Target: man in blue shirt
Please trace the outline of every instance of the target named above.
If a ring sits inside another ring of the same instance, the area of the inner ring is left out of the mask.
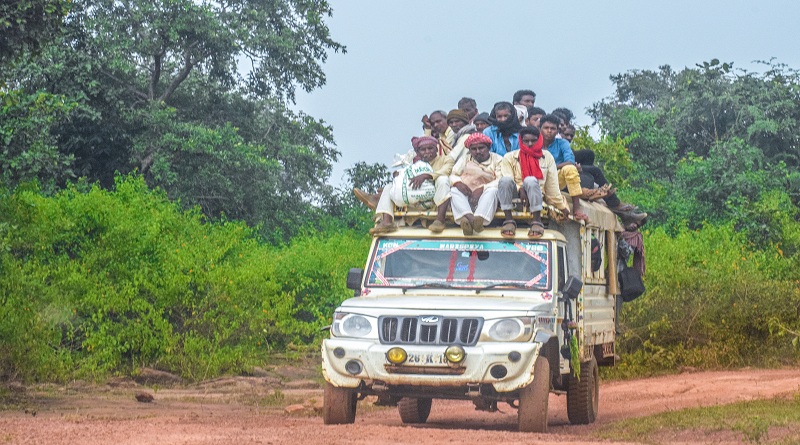
[[[558,171],[559,188],[562,189],[566,188],[572,200],[573,208],[572,212],[575,220],[582,220],[589,222],[588,216],[582,210],[580,202],[580,197],[582,194],[582,190],[579,171],[571,148],[569,142],[561,138],[556,138],[559,131],[559,125],[561,121],[558,117],[552,114],[549,114],[541,118],[541,133],[544,147],[551,153],[555,160]]]
[[[517,116],[515,107],[510,102],[499,102],[494,105],[489,117],[489,121],[492,125],[484,130],[483,133],[492,139],[491,152],[504,156],[508,152],[514,151],[519,149],[519,138],[518,133],[522,126],[519,121]]]

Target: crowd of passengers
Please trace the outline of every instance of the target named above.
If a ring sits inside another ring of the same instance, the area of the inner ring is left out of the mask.
[[[644,223],[648,215],[632,205],[620,202],[615,189],[606,179],[601,168],[594,164],[594,153],[589,150],[573,151],[570,144],[574,138],[573,113],[565,108],[554,109],[550,114],[535,106],[536,94],[530,90],[520,90],[513,95],[512,102],[497,102],[489,113],[479,113],[475,99],[464,97],[458,103],[458,108],[449,112],[435,111],[422,118],[424,135],[412,138],[412,149],[400,162],[400,167],[408,167],[420,161],[430,164],[429,171],[410,178],[407,185],[417,190],[428,180],[436,187],[433,201],[437,208],[437,218],[427,227],[434,233],[442,232],[446,226],[445,220],[448,209],[466,236],[482,232],[494,219],[498,206],[504,214],[501,229],[502,237],[514,237],[518,228],[512,214],[516,202],[521,201],[531,214],[528,237],[534,239],[544,234],[541,212],[545,202],[576,220],[590,221],[581,206],[581,199],[602,202],[612,211],[621,217],[626,230],[634,231]],[[394,201],[394,182],[384,187],[380,195],[370,195],[358,189],[353,190],[357,197],[376,212],[376,225],[369,231],[375,235],[398,230],[393,218],[395,204],[403,208],[407,203]],[[571,211],[562,194],[562,189],[571,197]]]

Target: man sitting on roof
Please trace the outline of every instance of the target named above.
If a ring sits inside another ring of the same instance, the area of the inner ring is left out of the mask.
[[[462,111],[466,113],[469,119],[469,124],[472,124],[475,117],[478,113],[477,102],[473,99],[468,97],[464,97],[459,100],[457,108]]]
[[[509,152],[514,151],[519,149],[518,138],[518,131],[523,128],[518,119],[515,107],[510,102],[499,102],[494,105],[489,117],[489,120],[492,125],[488,128],[484,130],[484,134],[490,137],[492,141],[491,151],[502,156]]]
[[[536,94],[531,90],[518,90],[513,94],[512,101],[513,105],[522,105],[526,107],[531,107],[535,105]]]
[[[541,119],[541,134],[545,149],[552,154],[558,169],[558,180],[560,189],[566,188],[572,200],[573,206],[572,212],[575,220],[582,220],[589,222],[588,216],[581,210],[580,197],[583,193],[581,185],[579,172],[575,162],[573,153],[569,143],[564,139],[556,137],[559,131],[560,118],[552,114],[548,114]]]
[[[455,134],[449,126],[447,120],[447,114],[441,110],[437,110],[430,113],[430,117],[426,115],[422,117],[424,135],[438,138],[439,144],[439,154],[449,154],[455,142]]]
[[[638,226],[647,218],[648,214],[639,210],[636,206],[626,203],[622,203],[616,193],[616,188],[609,183],[600,167],[594,165],[595,157],[594,151],[589,149],[573,151],[576,163],[580,166],[581,170],[580,174],[582,187],[584,188],[584,199],[591,200],[603,199],[607,207],[621,218],[625,226],[632,223]],[[564,135],[568,135],[569,129],[569,125],[567,131]]]
[[[450,177],[451,186],[451,199],[452,211],[455,222],[460,225],[464,234],[468,236],[474,233],[479,233],[493,220],[497,205],[497,187],[501,172],[501,163],[503,159],[500,155],[490,152],[491,138],[481,133],[472,133],[467,139],[465,144],[469,151],[454,167]]]
[[[475,125],[477,131],[483,133],[485,129],[491,126],[489,119],[489,113],[483,112],[476,115],[473,119],[473,125]]]
[[[526,122],[527,126],[533,126],[539,128],[540,126],[540,121],[543,116],[547,114],[542,108],[536,107],[528,107],[528,118]]]
[[[469,123],[470,118],[467,113],[459,109],[454,109],[449,112],[447,116],[447,121],[450,128],[454,134],[454,140],[455,142],[452,149],[449,154],[453,158],[455,162],[458,162],[468,150],[465,145],[465,142],[470,135],[476,131],[475,126]]]
[[[426,181],[434,183],[435,189],[433,201],[438,208],[436,220],[428,227],[433,233],[441,233],[445,227],[444,222],[450,199],[450,189],[449,176],[454,164],[453,158],[448,155],[438,155],[439,141],[432,136],[412,137],[412,146],[416,155],[407,169],[414,167],[420,161],[429,164],[429,172],[420,174],[406,179],[403,174],[390,184],[384,187],[377,205],[376,212],[377,223],[369,232],[373,234],[389,233],[398,230],[393,219],[394,205],[405,206],[411,204],[398,197],[408,194],[408,190],[397,190],[406,187],[415,190],[420,189]]]
[[[532,215],[528,237],[537,239],[543,235],[544,229],[541,219],[541,212],[543,208],[542,189],[547,203],[562,211],[567,217],[570,212],[561,194],[558,184],[558,173],[555,161],[551,153],[543,149],[544,142],[536,127],[526,127],[519,131],[520,141],[520,150],[512,151],[504,156],[501,168],[502,174],[498,186],[498,196],[501,210],[503,210],[505,217],[501,231],[502,236],[510,238],[515,236],[516,226],[512,213],[513,206],[512,199],[518,196],[528,204]]]

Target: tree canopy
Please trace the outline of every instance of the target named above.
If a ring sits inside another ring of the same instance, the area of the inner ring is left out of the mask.
[[[0,3],[0,74],[3,67],[15,62],[22,54],[38,52],[42,46],[50,42],[52,38],[57,32],[69,10],[71,0],[17,0],[17,1]]]
[[[6,133],[4,159],[15,174],[4,175],[8,186],[33,178],[57,188],[78,177],[112,188],[116,174],[139,171],[151,186],[161,186],[171,198],[190,206],[199,205],[208,216],[242,219],[263,227],[264,233],[290,235],[315,208],[312,204],[322,199],[326,180],[338,156],[328,124],[289,108],[298,87],[310,92],[326,82],[321,66],[330,52],[346,51],[344,46],[334,41],[323,19],[333,12],[325,0],[147,1],[73,0],[60,35],[24,61],[9,67],[7,79],[19,103],[30,103],[44,93],[65,106],[41,111],[37,143],[31,143],[32,134]],[[50,166],[59,165],[58,171],[9,161],[22,145],[29,156]],[[7,113],[3,120],[7,126],[13,116]]]
[[[589,111],[607,138],[624,138],[633,167],[627,178],[633,189],[628,195],[646,208],[656,222],[698,227],[706,221],[717,222],[733,220],[743,227],[753,227],[755,219],[751,209],[765,191],[779,190],[791,197],[796,207],[800,199],[800,72],[774,61],[760,63],[766,68],[762,73],[733,68],[733,63],[723,63],[715,59],[677,72],[665,64],[658,71],[638,70],[611,76],[616,91],[612,96],[594,104]]]

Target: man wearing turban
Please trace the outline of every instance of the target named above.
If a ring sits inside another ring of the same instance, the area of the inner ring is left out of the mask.
[[[481,133],[473,133],[466,138],[465,145],[469,151],[455,166],[450,176],[451,188],[451,201],[453,216],[456,223],[460,225],[464,234],[468,236],[474,233],[479,233],[493,220],[497,205],[497,187],[501,174],[502,157],[490,151],[492,141],[489,137]]]
[[[412,144],[415,154],[412,164],[420,161],[428,163],[432,169],[431,173],[419,174],[408,181],[411,189],[419,189],[425,181],[432,181],[436,187],[433,201],[437,207],[437,219],[428,227],[433,233],[441,233],[445,227],[444,221],[450,200],[450,188],[449,177],[455,161],[448,155],[439,155],[439,141],[432,136],[412,137]],[[406,207],[407,203],[394,201],[392,197],[396,195],[395,189],[397,182],[393,183],[384,187],[376,208],[376,225],[369,232],[373,234],[389,233],[398,230],[393,218],[394,205]]]
[[[447,121],[450,128],[454,134],[454,140],[455,142],[452,149],[449,154],[455,160],[456,164],[468,150],[465,145],[465,141],[470,135],[476,131],[475,126],[469,123],[469,117],[467,113],[458,109],[454,109],[449,112],[447,116]]]

